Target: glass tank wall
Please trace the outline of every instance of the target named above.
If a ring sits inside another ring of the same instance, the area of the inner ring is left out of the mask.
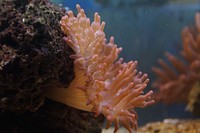
[[[76,7],[77,2],[84,9],[88,17],[93,18],[94,11],[100,14],[102,21],[106,22],[105,32],[108,39],[111,35],[115,37],[115,42],[118,46],[123,48],[120,57],[123,57],[125,61],[136,60],[138,61],[138,69],[148,74],[151,82],[148,85],[147,89],[156,89],[151,86],[155,80],[155,76],[152,70],[152,66],[158,66],[158,59],[161,58],[165,59],[164,52],[167,51],[175,55],[179,56],[179,52],[182,47],[181,32],[185,25],[186,26],[194,25],[195,21],[194,17],[196,12],[200,11],[200,0],[50,0],[56,4],[63,5],[68,10],[72,10],[76,12]],[[143,125],[148,122],[162,120],[166,118],[194,118],[196,117],[185,110],[185,104],[181,104],[165,105],[161,103],[158,103],[154,105],[144,109],[135,109],[138,113],[139,119],[139,125]]]

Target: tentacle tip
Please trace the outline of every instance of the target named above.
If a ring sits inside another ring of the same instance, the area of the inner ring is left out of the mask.
[[[109,115],[106,117],[108,121],[111,121],[112,117]]]
[[[151,90],[149,92],[151,96],[153,94],[153,90]]]
[[[76,7],[79,12],[81,10],[81,6],[78,4],[76,4]]]

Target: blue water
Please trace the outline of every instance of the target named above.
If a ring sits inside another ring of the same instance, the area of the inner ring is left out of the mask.
[[[57,4],[61,4],[62,6],[67,7],[71,10],[76,10],[76,4],[82,5],[81,6],[82,8],[87,11],[90,10],[88,11],[94,10],[100,8],[100,7],[96,2],[95,4],[94,0],[49,0]]]

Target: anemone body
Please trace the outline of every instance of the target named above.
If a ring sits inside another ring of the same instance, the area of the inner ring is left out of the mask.
[[[138,107],[145,107],[150,105],[154,103],[154,101],[149,99],[153,92],[149,91],[147,94],[143,94],[143,91],[147,85],[149,81],[146,74],[142,74],[142,72],[137,72],[136,68],[137,64],[137,61],[123,62],[122,58],[118,59],[118,56],[122,48],[118,48],[114,42],[114,37],[111,37],[107,44],[104,31],[105,22],[101,22],[100,17],[97,12],[94,15],[94,22],[90,23],[90,19],[86,17],[83,8],[82,10],[78,4],[77,7],[78,13],[75,17],[72,11],[68,11],[68,15],[64,16],[60,22],[62,29],[66,35],[64,39],[76,53],[70,57],[74,59],[75,73],[75,78],[72,82],[69,87],[65,89],[61,88],[57,88],[57,91],[55,88],[49,89],[46,93],[47,96],[60,102],[71,106],[77,108],[95,113],[95,116],[102,114],[108,119],[107,128],[114,122],[115,128],[115,133],[118,129],[120,123],[130,132],[132,132],[132,128],[137,128],[137,115],[133,108]],[[66,95],[71,95],[67,98]]]

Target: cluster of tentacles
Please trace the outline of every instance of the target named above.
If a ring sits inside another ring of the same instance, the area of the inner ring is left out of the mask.
[[[137,129],[137,117],[136,113],[132,108],[139,107],[145,107],[150,105],[155,102],[149,98],[153,94],[152,90],[145,94],[143,92],[149,81],[146,74],[142,74],[142,72],[137,72],[136,68],[137,64],[137,61],[123,62],[122,58],[118,59],[118,56],[122,48],[117,48],[114,42],[114,38],[111,36],[109,43],[106,42],[104,30],[105,22],[101,22],[100,17],[96,12],[94,18],[94,22],[90,23],[90,19],[86,17],[83,8],[82,10],[78,4],[77,7],[78,13],[75,17],[72,11],[69,11],[67,15],[63,17],[60,23],[62,29],[66,35],[65,40],[70,47],[75,51],[75,54],[70,56],[74,59],[75,74],[75,78],[72,82],[68,88],[51,88],[47,90],[46,95],[51,98],[60,102],[71,106],[77,108],[95,113],[95,116],[102,114],[108,119],[107,128],[114,122],[115,128],[115,133],[118,129],[120,123],[131,132],[133,128]]]
[[[159,89],[159,93],[155,94],[157,100],[162,101],[167,104],[184,102],[188,104],[187,108],[191,111],[193,111],[193,107],[195,102],[199,99],[200,93],[200,81],[199,83],[200,77],[200,13],[196,13],[195,17],[196,23],[196,25],[191,27],[185,27],[182,31],[182,36],[183,48],[180,53],[182,58],[182,59],[178,58],[170,53],[166,53],[167,60],[172,64],[168,65],[165,61],[161,59],[159,60],[160,68],[154,67],[153,70],[157,76],[157,80],[155,81],[153,85],[154,87]],[[172,67],[169,66],[172,65]]]

